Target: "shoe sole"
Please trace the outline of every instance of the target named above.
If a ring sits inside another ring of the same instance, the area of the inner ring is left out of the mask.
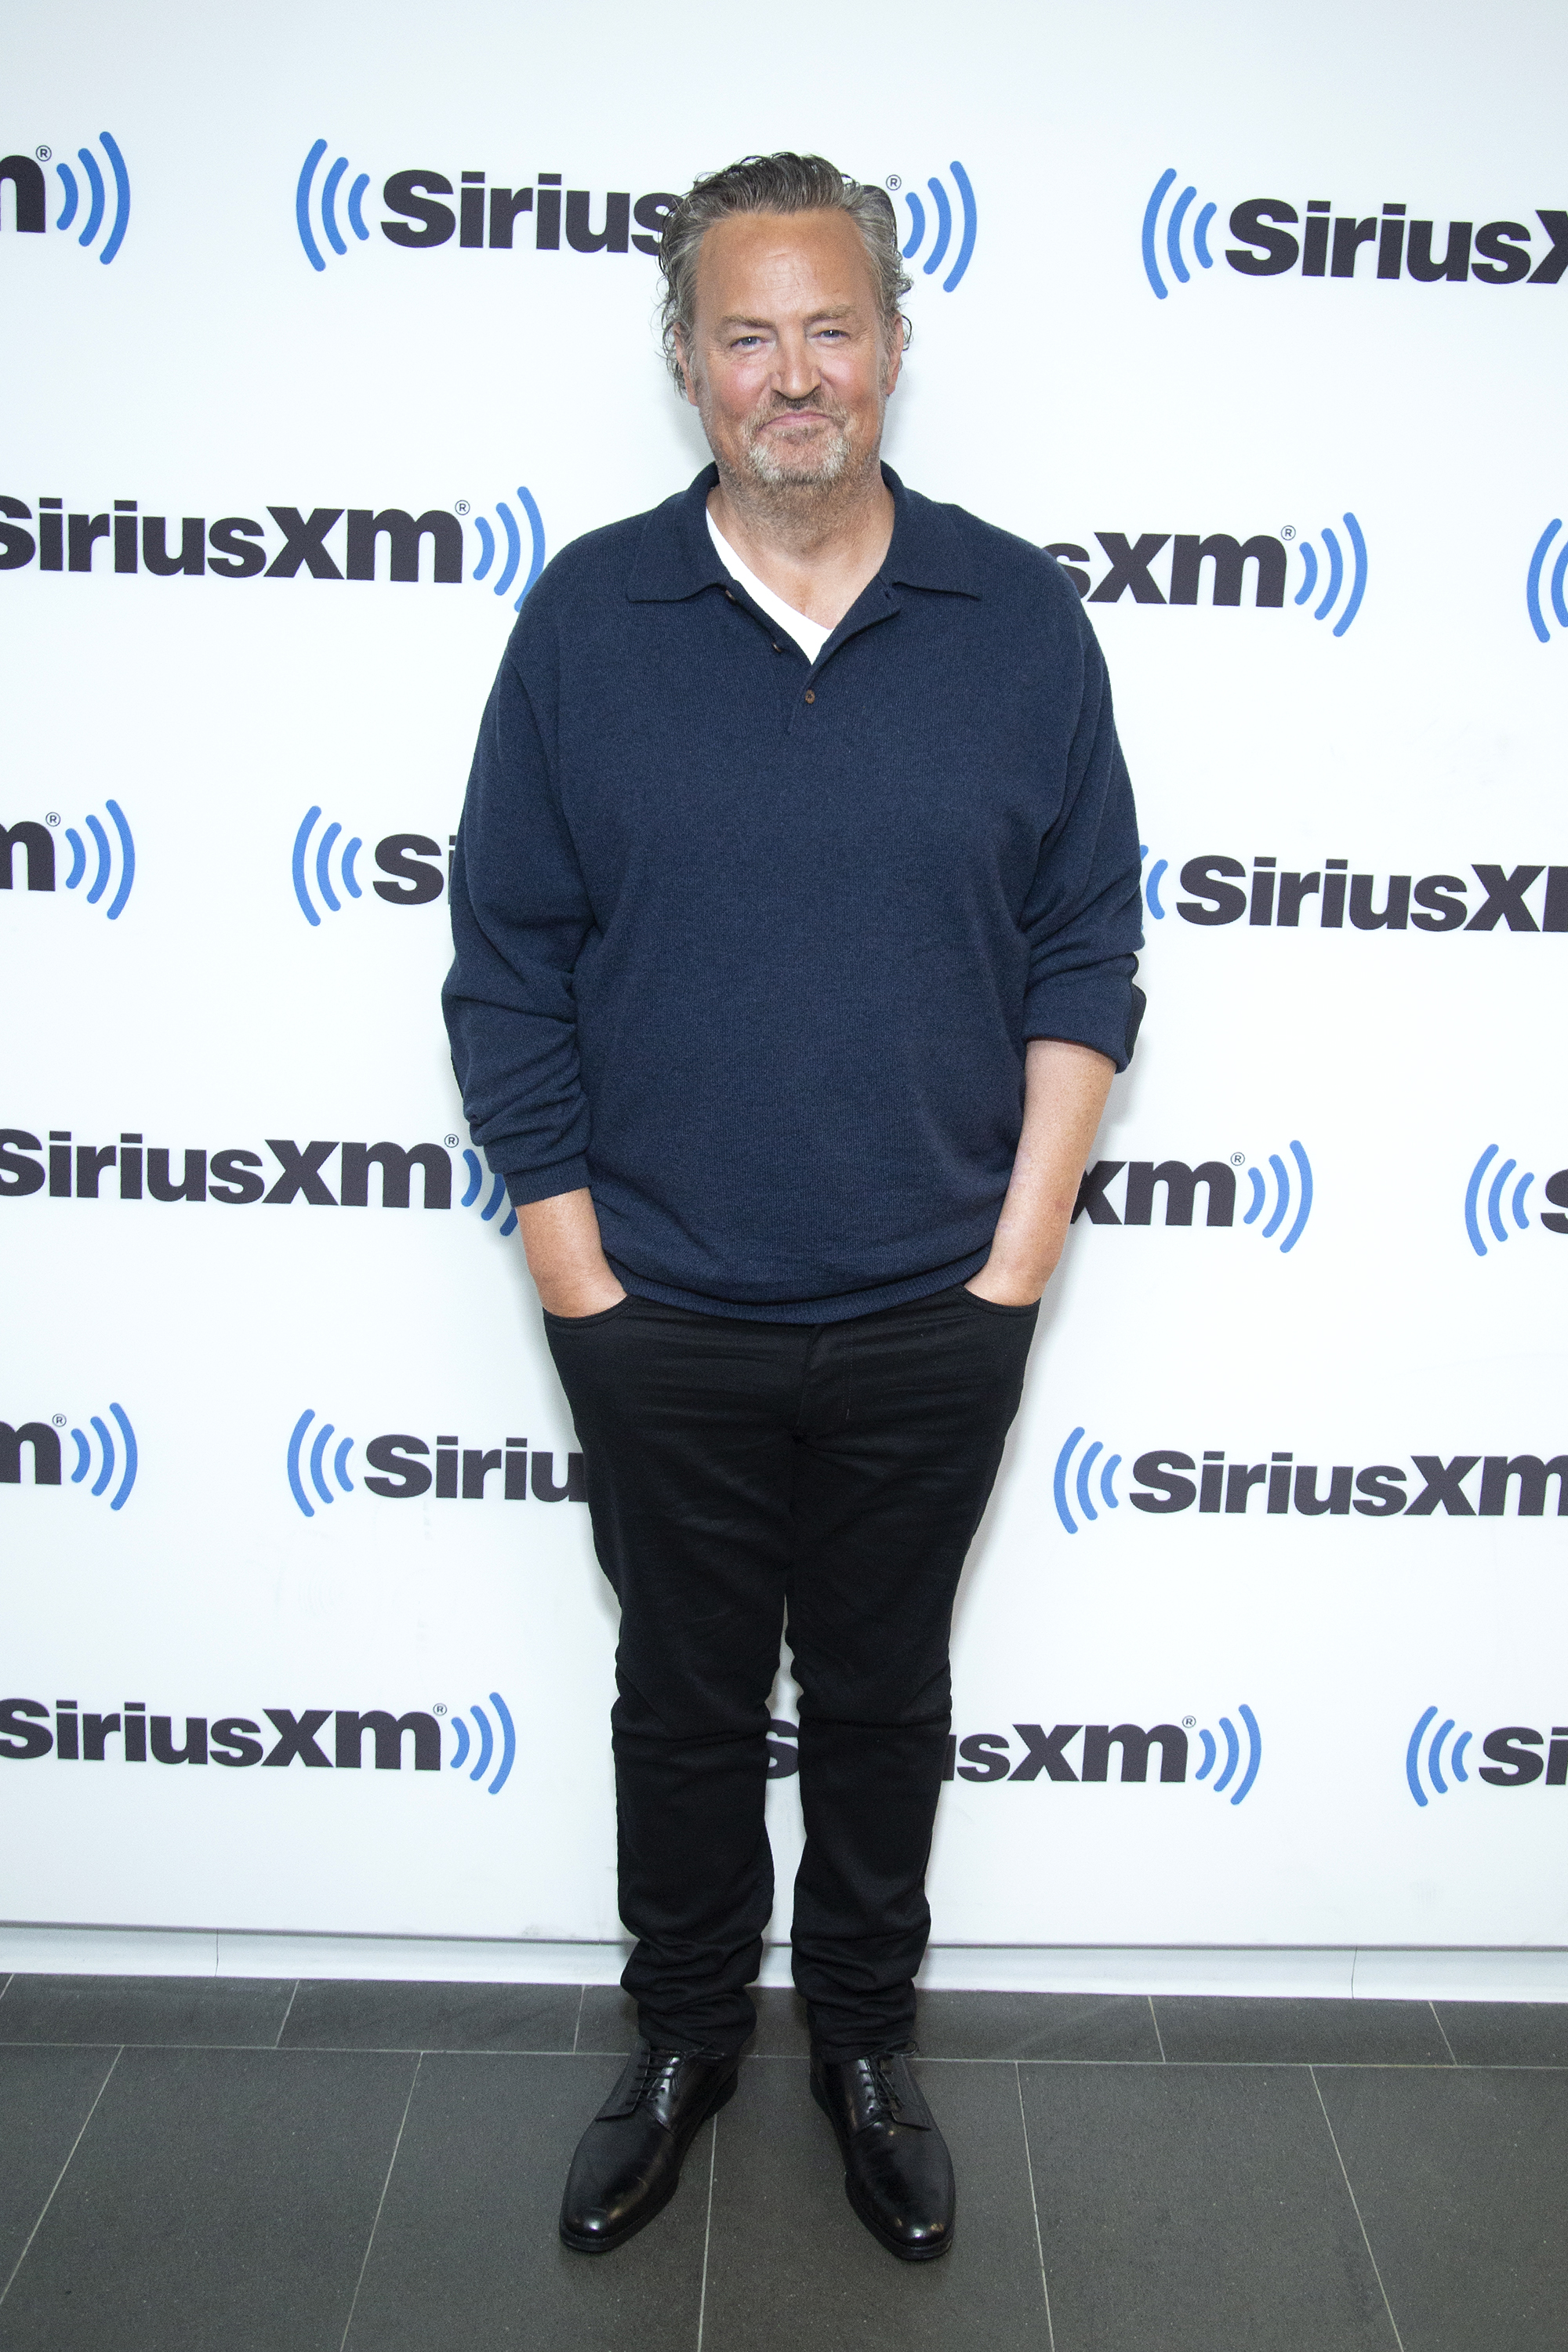
[[[955,2232],[951,2228],[942,2240],[935,2245],[912,2246],[889,2233],[857,2196],[851,2175],[847,2168],[844,2177],[845,2193],[856,2218],[887,2252],[901,2261],[920,2263],[939,2260],[951,2251]],[[831,2113],[813,2076],[811,2084],[812,2095],[834,2131],[837,2144],[837,2135]]]
[[[589,2236],[569,2231],[563,2224],[558,2225],[559,2240],[571,2251],[589,2256],[610,2253],[627,2242],[661,2213],[677,2192],[685,2158],[684,2152],[680,2165],[664,2193],[616,2232]],[[692,2140],[706,2121],[717,2114],[733,2095],[738,2083],[738,2068],[720,2088],[692,2128]]]

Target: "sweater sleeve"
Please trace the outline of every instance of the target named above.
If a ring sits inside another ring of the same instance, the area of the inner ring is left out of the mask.
[[[1132,793],[1116,734],[1108,675],[1099,644],[1081,610],[1079,615],[1083,676],[1079,721],[1069,751],[1065,792],[1057,820],[1045,838],[1036,877],[1020,919],[1030,944],[1030,972],[1025,1003],[1024,1035],[1080,1043],[1105,1054],[1121,1071],[1131,1058],[1145,1001],[1133,981],[1142,943],[1141,857]]]
[[[470,1130],[518,1205],[586,1185],[589,1113],[579,1074],[573,971],[595,919],[532,705],[509,647],[483,715],[450,875],[450,906],[456,954],[442,995],[452,1055]]]

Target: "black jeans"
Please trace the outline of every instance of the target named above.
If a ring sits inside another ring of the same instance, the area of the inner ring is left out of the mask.
[[[997,1307],[962,1287],[847,1321],[812,1327],[724,1318],[631,1297],[596,1317],[546,1319],[549,1342],[583,1444],[597,1557],[622,1605],[614,1726],[621,1917],[637,1941],[622,1982],[638,2002],[642,2032],[658,2046],[738,2051],[755,2023],[746,1989],[757,1974],[774,1886],[764,1819],[769,1705],[785,1622],[801,1696],[798,1769],[806,1842],[795,1891],[793,1964],[817,2050],[828,2059],[876,2053],[907,2042],[930,1919],[923,1884],[950,1723],[949,1635],[954,1591],[1017,1407],[1037,1309]]]

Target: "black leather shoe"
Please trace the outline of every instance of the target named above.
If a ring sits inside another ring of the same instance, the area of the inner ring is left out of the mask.
[[[955,2186],[948,2148],[916,2082],[906,2052],[842,2062],[812,2061],[812,2093],[832,2125],[845,2161],[845,2191],[858,2219],[887,2250],[904,2261],[931,2260],[948,2252],[954,2233]]]
[[[686,2151],[700,2125],[733,2095],[739,2063],[737,2057],[656,2050],[639,2039],[617,2084],[578,2145],[569,2173],[559,2223],[561,2240],[572,2250],[586,2253],[608,2252],[625,2242],[658,2214],[675,2193]]]

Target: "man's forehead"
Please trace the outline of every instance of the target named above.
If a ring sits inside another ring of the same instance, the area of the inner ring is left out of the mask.
[[[847,214],[819,209],[796,215],[737,214],[717,223],[705,234],[698,258],[698,291],[723,303],[726,318],[753,320],[782,301],[793,310],[807,306],[815,315],[849,314],[874,299],[871,266],[858,226]]]

